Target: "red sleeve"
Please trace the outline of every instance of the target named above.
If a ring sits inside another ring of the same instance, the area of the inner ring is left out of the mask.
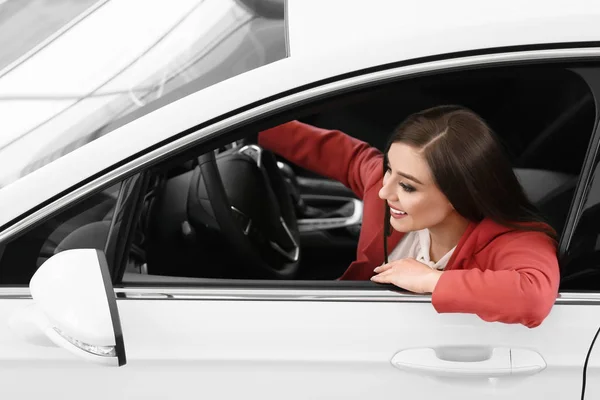
[[[322,129],[296,121],[292,121],[260,133],[258,142],[260,146],[272,151],[299,166],[329,178],[337,180],[349,188],[362,199],[364,191],[372,182],[368,182],[369,178],[383,175],[375,173],[378,169],[382,171],[382,153],[366,143],[353,138],[339,131]]]
[[[549,313],[557,297],[560,276],[554,241],[542,233],[534,232],[521,232],[508,238],[500,237],[494,240],[486,254],[475,255],[476,268],[445,271],[441,276],[432,295],[433,306],[439,313],[474,313],[486,321],[497,321],[507,323],[520,323],[531,328],[538,326]]]

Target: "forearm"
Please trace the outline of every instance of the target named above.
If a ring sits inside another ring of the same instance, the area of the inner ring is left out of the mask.
[[[329,178],[339,181],[351,189],[361,198],[365,188],[365,181],[371,176],[374,169],[381,168],[382,156],[380,152],[366,143],[353,138],[341,132],[317,128],[297,121],[293,121],[259,133],[259,145],[276,153],[299,166]]]
[[[508,323],[520,323],[529,327],[534,327],[540,324],[550,311],[555,300],[557,292],[557,286],[550,277],[537,270],[527,271],[504,270],[498,271],[472,269],[464,270],[447,271],[443,273],[433,291],[432,302],[437,311],[443,313],[471,313],[476,314],[486,321],[496,321]]]

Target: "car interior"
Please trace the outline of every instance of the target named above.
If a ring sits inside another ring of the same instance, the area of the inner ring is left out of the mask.
[[[155,189],[158,195],[143,215],[150,220],[146,230],[144,260],[149,274],[224,279],[270,279],[333,280],[339,277],[354,258],[361,222],[362,204],[359,198],[343,185],[302,169],[256,145],[256,132],[246,131],[240,139],[176,165],[158,170]],[[559,68],[522,68],[459,72],[402,81],[330,99],[303,113],[299,120],[324,128],[338,129],[383,150],[389,135],[397,124],[411,113],[439,104],[461,104],[483,115],[502,141],[513,163],[515,173],[530,198],[560,235],[566,219],[593,128],[595,113],[593,98],[584,81],[571,71]],[[302,256],[294,259],[295,251]]]
[[[293,118],[323,128],[340,130],[381,150],[395,127],[411,113],[440,104],[457,104],[470,108],[482,116],[497,134],[514,166],[514,171],[528,196],[560,236],[566,220],[595,122],[595,104],[588,86],[576,71],[557,65],[492,68],[450,72],[433,76],[418,76],[335,95],[291,110],[270,122],[242,127],[146,170],[146,183],[128,241],[129,255],[118,281],[131,282],[165,281],[169,277],[199,278],[203,281],[247,279],[312,281],[337,279],[354,259],[362,220],[362,203],[359,197],[343,185],[305,170],[257,145],[257,131]],[[106,191],[87,201],[84,213],[55,219],[8,244],[0,261],[1,266],[29,250],[33,270],[52,254],[65,249],[87,247],[103,248],[116,215],[117,191]],[[0,267],[0,283],[15,282],[24,277],[14,276]]]

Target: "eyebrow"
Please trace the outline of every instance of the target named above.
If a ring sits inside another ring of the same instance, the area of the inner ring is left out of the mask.
[[[402,172],[400,171],[396,171],[397,174],[415,182],[419,184],[423,185],[423,183],[413,176]]]

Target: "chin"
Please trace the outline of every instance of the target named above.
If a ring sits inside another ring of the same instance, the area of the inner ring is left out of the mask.
[[[390,223],[393,230],[404,233],[412,231],[411,226],[412,225],[405,222],[407,221],[401,220],[399,221],[392,217],[390,217]]]

